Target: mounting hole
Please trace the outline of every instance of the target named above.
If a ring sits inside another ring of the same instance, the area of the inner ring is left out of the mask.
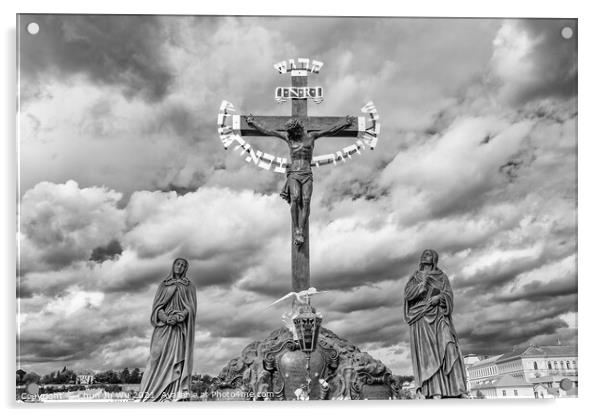
[[[39,32],[40,28],[38,24],[36,22],[32,22],[27,25],[27,30],[31,35],[35,35]]]
[[[565,39],[571,39],[573,36],[573,30],[572,28],[567,26],[567,27],[562,28],[561,32],[561,36]]]

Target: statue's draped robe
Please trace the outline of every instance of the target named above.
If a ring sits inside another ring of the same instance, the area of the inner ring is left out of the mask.
[[[453,308],[453,296],[448,277],[436,267],[433,271],[416,271],[405,286],[405,298],[404,307],[405,319],[410,326],[410,339],[411,351],[416,387],[421,389],[422,394],[426,397],[437,395],[444,397],[454,397],[467,394],[466,379],[466,373],[457,335],[452,322],[451,315]],[[429,300],[436,295],[440,296],[439,305],[429,306]],[[419,283],[427,281],[426,289],[421,290]]]
[[[181,279],[169,278],[160,283],[154,299],[150,321],[154,328],[151,340],[150,355],[141,381],[140,394],[143,401],[167,401],[180,398],[183,391],[189,391],[192,373],[196,306],[196,291],[192,283],[186,278]],[[167,316],[175,310],[184,312],[185,317],[183,322],[170,325],[159,319],[159,312],[163,311]]]

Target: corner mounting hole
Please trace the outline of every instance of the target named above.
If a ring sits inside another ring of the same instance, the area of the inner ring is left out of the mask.
[[[561,36],[565,39],[571,39],[573,36],[573,30],[572,28],[567,26],[567,27],[562,28],[561,32]]]
[[[27,30],[31,35],[35,35],[39,32],[40,28],[38,24],[36,22],[32,22],[27,25]]]

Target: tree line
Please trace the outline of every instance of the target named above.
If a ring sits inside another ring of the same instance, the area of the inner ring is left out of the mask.
[[[42,376],[34,372],[27,372],[21,369],[16,371],[16,385],[26,385],[30,383],[45,384],[57,384],[61,385],[68,384],[77,384],[82,382],[78,380],[78,375],[72,370],[66,367]],[[92,384],[137,384],[141,382],[143,373],[138,367],[130,371],[127,367],[120,371],[109,370],[93,374]]]
[[[17,376],[16,385],[26,385],[30,383],[62,385],[71,384],[78,384],[77,375],[73,370],[65,368],[41,376],[33,372],[27,372],[20,369],[16,372]],[[116,384],[139,384],[142,378],[143,372],[137,367],[130,371],[127,367],[120,371],[108,370],[94,374],[92,383],[105,385]],[[208,392],[215,378],[208,374],[193,374],[191,382],[191,392],[200,395],[205,392]],[[395,376],[399,383],[410,382],[414,379],[413,376],[407,376]]]

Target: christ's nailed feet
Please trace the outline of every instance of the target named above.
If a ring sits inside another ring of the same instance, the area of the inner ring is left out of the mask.
[[[304,241],[303,233],[302,232],[300,228],[296,228],[295,230],[294,237],[294,243],[298,246],[299,246],[303,245]]]

